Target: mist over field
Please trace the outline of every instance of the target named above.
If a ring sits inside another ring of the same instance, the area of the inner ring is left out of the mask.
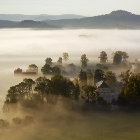
[[[2,29],[4,30],[0,30],[0,35],[1,33],[0,40],[0,55],[13,56],[22,56],[25,60],[25,56],[32,57],[45,57],[50,56],[54,58],[61,56],[63,52],[68,52],[71,58],[69,59],[75,59],[79,60],[79,57],[85,52],[90,59],[96,58],[99,54],[101,50],[103,50],[107,51],[108,55],[110,56],[113,51],[119,50],[128,52],[130,56],[130,58],[134,58],[133,54],[135,53],[135,57],[138,57],[138,50],[140,50],[139,45],[140,47],[140,34],[139,30],[86,30],[82,29],[76,30],[36,30],[24,29],[26,30],[18,29]]]
[[[80,65],[80,58],[82,54],[86,54],[88,59],[89,59],[89,63],[99,63],[99,56],[101,51],[105,51],[108,55],[109,63],[112,63],[112,53],[119,50],[127,52],[129,56],[129,61],[133,63],[135,59],[140,59],[139,53],[140,51],[140,34],[139,30],[88,30],[84,29],[76,30],[47,30],[15,29],[0,29],[0,77],[1,81],[0,86],[0,118],[4,117],[10,121],[14,117],[22,117],[26,115],[13,112],[13,116],[7,116],[2,113],[2,106],[4,102],[7,91],[10,87],[19,83],[25,78],[32,78],[33,80],[39,77],[39,76],[43,76],[40,70],[45,63],[44,61],[47,57],[51,57],[53,59],[53,63],[57,61],[59,57],[62,57],[63,52],[68,52],[70,60],[66,64],[72,63]],[[47,107],[44,112],[32,112],[33,116],[35,119],[35,124],[26,127],[20,128],[16,127],[12,125],[10,129],[4,132],[0,139],[3,140],[7,140],[11,137],[11,140],[20,140],[24,139],[31,140],[54,140],[58,139],[65,140],[83,140],[87,139],[91,140],[94,138],[99,140],[106,139],[106,140],[113,139],[121,139],[123,140],[131,138],[136,134],[138,140],[139,132],[140,128],[138,123],[140,114],[136,115],[130,114],[98,114],[81,114],[73,112],[64,111],[58,107],[54,108],[51,108],[51,112]],[[39,72],[37,76],[23,75],[14,76],[14,70],[19,67],[25,71],[30,64],[35,64],[39,67]],[[129,132],[134,132],[132,134]],[[136,120],[132,122],[132,120]]]
[[[50,57],[53,59],[53,63],[57,61],[59,57],[62,57],[63,52],[67,52],[70,55],[68,63],[78,63],[80,66],[80,58],[82,54],[86,54],[90,62],[95,62],[95,63],[99,62],[98,56],[102,50],[106,51],[108,55],[109,62],[113,61],[112,60],[112,52],[119,50],[126,51],[129,55],[129,61],[133,61],[139,58],[140,44],[140,32],[137,30],[87,30],[83,29],[79,30],[45,30],[15,29],[0,29],[0,63],[1,67],[0,72],[0,77],[3,82],[0,85],[0,99],[3,100],[9,87],[18,83],[22,81],[26,76],[22,77],[23,76],[14,76],[13,71],[18,67],[22,68],[25,71],[30,64],[34,63],[41,69],[45,62],[44,63],[45,58]],[[41,75],[41,73],[39,70],[39,75],[32,78],[34,79]]]

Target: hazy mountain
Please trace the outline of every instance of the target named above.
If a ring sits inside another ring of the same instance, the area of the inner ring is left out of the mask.
[[[76,19],[74,18],[78,19],[82,18],[85,16],[77,15],[70,14],[58,15],[44,15],[46,14],[38,15],[28,15],[14,14],[9,15],[11,14],[0,14],[0,20],[6,20],[15,21],[30,20],[38,21],[47,20],[52,20],[67,19]]]
[[[121,10],[115,11],[114,11],[109,14],[92,17],[88,17],[79,19],[68,19],[56,20],[44,21],[52,25],[59,26],[65,28],[95,28],[108,29],[112,29],[116,28],[121,29],[140,29],[140,15],[136,15],[126,11]]]
[[[51,25],[50,25],[47,23],[39,21],[27,20],[26,20],[19,22],[8,21],[0,20],[0,28],[41,28],[54,29],[59,28],[59,27]]]
[[[9,21],[5,20],[0,20],[0,28],[3,28],[8,27],[9,28],[15,26],[18,22]]]
[[[109,14],[92,17],[87,17],[79,19],[73,19],[47,20],[41,21],[25,20],[20,22],[16,22],[0,20],[0,28],[39,28],[82,28],[101,29],[140,29],[140,15],[136,15],[126,11],[118,10],[119,11],[114,11]],[[34,20],[40,20],[44,18],[46,16],[44,15],[37,17],[33,17],[37,19]],[[66,18],[67,16],[68,15],[63,15],[63,18]],[[74,15],[71,15],[71,19],[73,16]],[[56,17],[59,18],[59,16]],[[70,18],[70,15],[69,16]]]

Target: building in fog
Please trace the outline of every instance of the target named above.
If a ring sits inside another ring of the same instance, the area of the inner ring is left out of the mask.
[[[110,103],[113,97],[112,94],[113,96],[113,94],[110,88],[105,82],[106,81],[101,81],[97,83],[96,82],[97,91],[99,92],[99,96],[104,98],[104,100],[105,100],[109,103]]]

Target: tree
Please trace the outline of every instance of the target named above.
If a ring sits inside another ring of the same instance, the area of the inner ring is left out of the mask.
[[[87,85],[87,73],[81,69],[80,73],[79,74],[79,83],[80,87],[85,86],[83,85]]]
[[[78,100],[77,101],[79,100],[80,91],[80,87],[78,83],[75,84],[74,96],[74,100]]]
[[[96,83],[102,80],[105,80],[105,75],[104,71],[100,69],[96,69],[94,75],[94,84],[96,87]]]
[[[45,74],[51,74],[52,73],[52,69],[49,64],[45,64],[41,69],[42,73]]]
[[[39,94],[41,98],[39,99],[41,99],[40,102],[41,103],[43,103],[45,98],[48,104],[49,102],[49,97],[48,97],[50,93],[51,95],[51,92],[52,84],[50,80],[45,77],[40,77],[35,80],[36,85],[34,89],[36,92],[37,90],[38,96]]]
[[[71,80],[60,75],[56,75],[51,78],[52,86],[52,91],[53,97],[52,101],[53,103],[57,103],[58,99],[58,97],[61,97],[61,99],[65,99],[63,97],[72,99],[76,99],[76,95],[77,93],[75,89],[75,87],[72,81],[69,81]]]
[[[120,51],[116,51],[118,52],[113,53],[113,64],[117,65],[120,64],[121,64],[122,60],[122,52]]]
[[[89,70],[88,68],[87,73],[87,84],[92,86],[94,82],[94,78],[93,73],[90,68]]]
[[[120,76],[118,76],[122,79],[120,79],[124,86],[127,82],[128,82],[130,77],[132,74],[130,71],[130,70],[125,71],[127,72],[121,72]]]
[[[114,89],[117,81],[116,78],[115,72],[114,74],[112,71],[108,71],[105,73],[106,77],[106,82],[109,86],[110,88]]]
[[[96,91],[95,93],[96,89],[94,86],[88,85],[83,86],[82,88],[84,92],[84,97],[88,103],[90,100],[95,101],[98,97],[98,95]]]
[[[86,68],[87,66],[88,61],[89,61],[86,56],[85,54],[81,56],[81,60],[80,60],[82,68]]]
[[[139,108],[140,106],[140,75],[131,75],[130,77],[129,75],[129,80],[127,80],[124,86],[120,92],[118,99],[120,105],[124,106],[128,106],[132,108]]]
[[[52,73],[55,74],[60,74],[61,72],[60,68],[56,66],[55,65],[52,69]]]
[[[50,58],[46,58],[45,60],[46,64],[51,65],[52,65],[52,59]]]
[[[100,52],[100,57],[99,55],[100,61],[100,63],[106,63],[106,62],[108,59],[107,55],[105,51],[101,51],[103,52]]]
[[[62,65],[62,57],[59,57],[58,61],[56,62],[61,65]]]
[[[122,52],[122,57],[123,61],[126,61],[129,57],[127,53],[126,52]]]
[[[28,68],[31,69],[38,69],[38,68],[35,64],[31,64],[31,66],[30,64]]]
[[[64,52],[63,55],[63,60],[67,61],[69,58],[69,57],[68,53]]]
[[[113,53],[113,64],[118,65],[122,63],[122,61],[126,61],[129,56],[128,55],[126,52],[119,51],[115,51],[117,52]]]

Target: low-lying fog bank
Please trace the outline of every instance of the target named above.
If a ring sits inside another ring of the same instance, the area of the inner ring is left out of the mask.
[[[140,43],[140,34],[139,30],[83,30],[40,30],[18,29],[3,29],[1,30],[0,31],[0,51],[0,56],[21,56],[21,54],[24,58],[26,56],[31,57],[35,56],[38,57],[43,56],[47,57],[48,56],[56,58],[61,56],[63,52],[68,52],[71,60],[74,59],[79,59],[80,56],[85,53],[89,59],[92,59],[99,56],[99,52],[103,50],[107,52],[109,57],[111,57],[112,52],[116,51],[118,50],[125,51],[131,56],[129,57],[134,59],[139,57],[139,53],[140,47],[139,49]]]
[[[19,76],[21,77],[16,77],[12,74],[15,68],[20,67],[24,70],[31,64],[34,63],[41,69],[45,62],[44,63],[45,58],[50,57],[53,59],[53,63],[57,61],[59,57],[62,57],[63,52],[68,52],[70,60],[66,63],[76,63],[80,66],[80,58],[82,54],[86,54],[88,59],[89,59],[89,63],[98,63],[99,61],[98,57],[101,51],[105,51],[108,55],[109,62],[112,63],[112,52],[119,50],[127,52],[129,55],[129,61],[134,61],[134,59],[139,58],[140,44],[140,32],[137,30],[84,30],[86,29],[80,30],[41,30],[19,29],[0,29],[0,66],[1,64],[0,75],[1,80],[0,89],[0,100],[4,99],[6,92],[9,88],[9,87],[18,83],[25,77]]]
[[[116,139],[139,139],[140,123],[138,123],[140,114],[139,113],[129,114],[121,112],[103,113],[96,112],[81,113],[75,111],[71,111],[60,108],[57,106],[53,108],[46,108],[42,111],[31,111],[29,114],[33,116],[35,122],[33,124],[26,126],[17,126],[13,124],[12,119],[15,117],[19,117],[23,118],[28,114],[28,110],[24,115],[24,110],[19,110],[22,112],[15,112],[7,115],[2,113],[2,108],[5,98],[7,91],[10,87],[15,85],[21,82],[25,78],[31,78],[34,80],[40,76],[43,76],[40,70],[45,63],[44,61],[47,57],[51,57],[53,59],[53,63],[57,61],[59,57],[62,57],[63,52],[67,52],[69,55],[69,60],[63,64],[75,63],[77,67],[80,66],[80,59],[81,55],[86,54],[87,57],[91,66],[99,63],[99,56],[101,51],[105,51],[108,55],[108,63],[112,63],[112,53],[119,50],[124,51],[128,53],[129,57],[128,61],[132,62],[136,59],[139,59],[140,45],[140,32],[137,30],[82,30],[50,30],[8,29],[2,29],[0,32],[0,77],[1,81],[0,88],[0,119],[4,119],[9,120],[10,124],[9,128],[4,130],[0,130],[1,135],[0,140],[19,140],[47,140],[54,140],[58,139],[63,140],[84,140],[86,139],[91,140],[95,139],[100,140],[105,139],[109,140]],[[30,64],[36,64],[39,69],[39,73],[36,75],[14,75],[14,70],[19,67],[25,71]],[[112,71],[116,73],[120,73],[124,69],[117,69]]]

